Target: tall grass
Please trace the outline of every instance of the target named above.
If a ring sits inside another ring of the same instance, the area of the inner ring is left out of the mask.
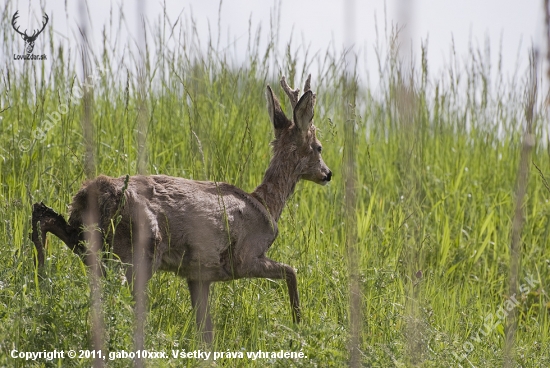
[[[66,215],[71,198],[87,175],[132,175],[141,171],[232,183],[250,192],[257,186],[269,161],[272,133],[265,109],[264,85],[274,86],[287,112],[291,109],[277,83],[281,73],[297,86],[314,64],[318,70],[312,85],[318,96],[315,123],[319,127],[325,160],[336,176],[329,186],[321,187],[300,183],[279,221],[280,234],[269,255],[296,268],[303,307],[303,324],[293,327],[284,283],[267,280],[242,280],[216,284],[211,299],[216,334],[213,351],[303,351],[307,360],[274,360],[221,359],[220,366],[342,366],[348,363],[350,273],[346,245],[345,157],[345,117],[350,95],[340,53],[333,51],[313,56],[297,52],[290,44],[285,55],[277,53],[272,43],[261,50],[260,35],[251,33],[246,62],[238,65],[212,42],[203,45],[193,25],[178,23],[170,35],[160,23],[147,29],[151,36],[144,64],[144,96],[140,91],[136,62],[129,48],[114,48],[106,40],[100,55],[91,54],[91,138],[95,172],[87,174],[87,149],[83,129],[84,99],[78,97],[78,86],[84,88],[77,57],[50,32],[43,49],[54,61],[49,64],[1,59],[0,193],[0,317],[0,366],[88,366],[91,358],[28,362],[10,357],[10,352],[92,349],[90,289],[86,267],[57,239],[50,236],[44,271],[34,268],[34,247],[29,239],[31,204],[40,200]],[[400,63],[397,34],[389,34],[378,51],[380,69],[378,89],[359,81],[355,98],[355,207],[358,277],[362,300],[361,364],[365,366],[493,366],[502,365],[506,322],[496,314],[510,299],[508,281],[514,191],[524,123],[524,93],[529,84],[522,71],[507,83],[499,70],[495,79],[485,58],[456,56],[444,74],[430,75],[426,49],[419,50],[421,65],[416,70]],[[544,183],[550,172],[550,148],[543,140],[543,115],[535,115],[532,160],[541,170],[530,170],[523,212],[522,255],[519,273],[515,358],[518,365],[529,367],[550,365],[550,301],[545,288],[550,275],[550,193]],[[158,273],[149,284],[144,347],[152,351],[205,349],[198,341],[186,283],[173,275]],[[131,293],[121,280],[121,270],[113,265],[101,281],[105,347],[110,351],[132,350],[134,318]],[[14,38],[9,20],[14,11],[8,7],[2,14],[3,53],[10,56],[22,41]],[[170,359],[145,361],[150,366],[198,366],[199,360]],[[36,132],[63,103],[68,109],[45,131],[44,140],[35,140]],[[140,169],[141,138],[148,155]],[[129,360],[114,360],[108,366],[128,366]]]

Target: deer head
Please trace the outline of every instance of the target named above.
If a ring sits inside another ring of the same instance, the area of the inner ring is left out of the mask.
[[[43,17],[44,19],[42,28],[40,30],[36,30],[30,35],[26,34],[27,29],[23,32],[19,31],[19,26],[16,25],[17,18],[19,18],[18,11],[16,11],[12,19],[12,25],[16,32],[21,35],[26,45],[25,50],[27,54],[31,54],[33,50],[35,42],[38,36],[45,28],[48,22],[49,18],[45,13]]]
[[[290,100],[293,112],[293,120],[288,119],[282,110],[279,102],[271,89],[268,85],[267,90],[268,111],[275,131],[275,139],[273,143],[274,159],[282,156],[281,161],[291,165],[295,175],[300,178],[324,185],[331,181],[332,173],[321,157],[322,146],[316,136],[316,128],[313,121],[316,96],[310,89],[311,74],[309,75],[304,86],[304,94],[300,97],[300,89],[291,89],[283,76],[280,84]]]

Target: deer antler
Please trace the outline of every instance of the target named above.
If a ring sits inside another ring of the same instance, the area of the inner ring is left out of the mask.
[[[45,20],[42,27],[39,31],[35,32],[32,37],[35,37],[39,35],[45,28],[49,20],[49,18],[47,14],[45,12],[43,17]]]
[[[39,30],[35,30],[31,36],[30,34],[30,36],[26,34],[26,28],[24,33],[20,32],[19,30],[19,26],[16,26],[17,17],[18,19],[19,17],[18,12],[17,10],[12,19],[12,25],[16,32],[20,34],[20,35],[24,37],[25,41],[30,42],[34,42],[39,34],[44,30],[49,20],[49,18],[47,14],[45,12],[43,17],[45,20],[41,29]]]
[[[289,87],[284,76],[281,79],[281,85],[283,89],[289,98],[291,102],[292,109],[294,109],[296,105],[298,102],[300,95],[300,89],[296,88],[297,89],[291,89],[293,88]],[[309,74],[307,79],[304,85],[304,93],[310,90],[311,76],[311,74]]]
[[[294,109],[298,101],[299,95],[300,90],[298,89],[292,90],[288,85],[284,76],[282,76],[281,81],[281,85],[283,89],[289,98],[291,103],[292,109]]]
[[[16,26],[17,17],[18,19],[19,17],[18,12],[17,10],[13,16],[12,21],[12,25],[16,32],[25,37],[29,37],[26,35],[26,31],[25,29],[25,33],[20,32],[19,30],[19,26]]]
[[[311,90],[310,84],[311,80],[311,74],[309,74],[304,85],[304,90],[303,92],[305,93]]]

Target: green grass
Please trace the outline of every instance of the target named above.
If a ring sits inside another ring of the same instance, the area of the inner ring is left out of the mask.
[[[387,53],[379,52],[381,69],[379,89],[359,84],[356,101],[349,101],[350,91],[344,91],[342,58],[330,51],[324,58],[276,54],[272,47],[260,51],[252,36],[247,63],[236,69],[220,50],[166,45],[194,34],[185,27],[170,37],[160,34],[149,48],[156,57],[147,62],[144,104],[141,99],[132,57],[118,63],[116,53],[107,50],[93,62],[105,69],[94,82],[92,106],[94,171],[112,176],[137,173],[139,120],[146,121],[147,172],[229,182],[251,192],[260,182],[269,161],[272,132],[265,106],[264,89],[270,83],[289,112],[290,107],[278,85],[280,71],[297,84],[305,80],[306,65],[319,64],[319,75],[314,75],[312,85],[318,96],[315,121],[320,130],[325,161],[335,174],[333,182],[324,187],[301,182],[283,213],[279,225],[280,233],[268,256],[297,268],[304,323],[294,327],[284,283],[270,280],[242,280],[214,285],[211,301],[216,333],[213,352],[302,351],[308,359],[269,359],[276,366],[345,366],[349,358],[349,275],[346,248],[344,166],[344,105],[356,104],[356,211],[362,303],[361,363],[365,366],[459,366],[455,356],[468,355],[460,364],[482,367],[502,365],[505,323],[482,327],[508,301],[508,278],[511,219],[524,118],[523,91],[528,85],[518,77],[507,84],[499,71],[493,89],[487,87],[488,77],[471,54],[460,70],[451,69],[437,77],[428,73],[426,60],[414,75],[415,83],[404,82],[392,42]],[[1,66],[3,108],[0,135],[0,265],[0,366],[90,366],[92,359],[22,361],[10,358],[11,350],[40,351],[92,349],[89,286],[86,267],[57,239],[50,235],[45,268],[40,274],[34,266],[34,247],[28,237],[32,203],[41,201],[66,215],[73,195],[85,179],[85,147],[82,128],[83,100],[71,97],[81,65],[68,56],[70,51],[52,44],[44,51],[56,61],[48,65],[8,60]],[[545,288],[550,275],[550,193],[538,171],[531,165],[524,214],[520,284],[531,276],[537,284],[516,297],[519,322],[516,337],[516,361],[523,367],[550,366],[550,299]],[[162,351],[203,349],[197,338],[186,282],[170,274],[157,273],[150,282],[146,340],[147,350]],[[128,287],[121,285],[119,268],[111,267],[102,283],[106,346],[110,352],[133,350],[133,301]],[[546,177],[550,176],[550,150],[543,142],[542,117],[538,117],[532,160]],[[45,133],[44,141],[32,140],[48,116],[66,102],[68,109]],[[167,359],[146,361],[149,366],[199,366],[200,360]],[[218,366],[263,367],[267,360],[220,359]],[[7,56],[20,42],[7,25],[1,31]],[[114,360],[108,366],[127,366],[130,360]]]

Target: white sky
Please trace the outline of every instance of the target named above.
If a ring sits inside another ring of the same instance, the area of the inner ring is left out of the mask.
[[[372,0],[368,1],[330,0],[289,0],[273,1],[251,0],[226,0],[221,3],[221,46],[227,46],[229,38],[239,52],[247,48],[249,20],[254,30],[262,24],[262,40],[266,40],[269,31],[270,17],[276,7],[280,6],[279,46],[282,52],[293,31],[293,45],[308,44],[311,51],[325,51],[332,40],[336,50],[342,50],[345,43],[346,25],[354,24],[355,44],[363,50],[372,79],[376,77],[374,46],[377,41],[375,24],[377,18],[380,41],[384,43],[384,23],[407,22],[407,31],[414,43],[414,52],[417,59],[420,53],[419,42],[428,38],[428,61],[431,73],[441,70],[449,59],[453,37],[457,56],[467,58],[470,45],[481,49],[485,49],[485,40],[489,38],[493,64],[495,64],[501,46],[504,70],[511,74],[515,69],[519,50],[521,69],[526,67],[527,49],[533,43],[540,48],[544,43],[543,24],[543,1],[525,0]],[[208,0],[190,1],[178,1],[166,0],[167,13],[173,21],[182,13],[182,19],[188,19],[192,12],[201,36],[205,35],[206,44],[209,24],[213,35],[217,35],[219,1]],[[82,18],[79,13],[79,1],[64,1],[42,0],[44,8],[53,20],[55,36],[75,39],[77,27]],[[110,23],[110,8],[117,13],[121,1],[95,0],[87,2],[92,24],[92,37],[97,45],[102,45],[101,31],[104,25]],[[40,0],[14,0],[8,2],[12,11],[19,9],[21,16],[18,21],[22,28],[37,26],[41,7]],[[137,35],[138,2],[125,0],[123,10],[129,32]],[[159,1],[144,1],[147,18],[152,22],[162,14],[163,3]],[[353,21],[346,20],[345,15],[350,3],[354,4]],[[116,34],[124,40],[131,36],[123,31]],[[114,15],[113,20],[118,22],[118,15]],[[113,29],[117,29],[119,25],[113,24]]]

